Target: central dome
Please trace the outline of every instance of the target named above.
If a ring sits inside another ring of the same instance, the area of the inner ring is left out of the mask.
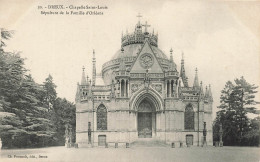
[[[163,70],[167,70],[169,66],[169,60],[162,50],[161,51],[158,47],[158,34],[154,34],[154,32],[149,33],[147,29],[148,25],[147,26],[147,21],[143,26],[139,21],[136,25],[133,33],[130,33],[126,32],[126,34],[122,34],[121,41],[121,47],[113,56],[109,61],[103,64],[102,69],[102,76],[106,85],[111,84],[111,79],[112,81],[115,77],[115,73],[119,70],[120,64],[123,60],[125,68],[128,70],[130,70],[138,55],[142,49],[145,43],[148,42],[153,54],[154,54]]]
[[[117,51],[111,59],[113,60],[116,59],[124,57],[136,57],[139,51],[142,47],[142,44],[132,44],[128,45],[122,48],[124,49],[123,53],[121,49]],[[157,47],[153,46],[151,46],[154,53],[155,53],[156,57],[164,59],[168,59],[166,55]]]
[[[145,40],[148,40],[151,47],[157,58],[168,59],[166,55],[158,48],[158,34],[154,34],[154,32],[150,33],[147,31],[147,27],[149,27],[149,25],[147,25],[147,21],[145,25],[142,25],[141,26],[140,20],[136,25],[135,30],[134,32],[130,34],[126,33],[124,36],[122,33],[121,44],[121,49],[117,51],[115,55],[112,57],[112,61],[114,59],[125,57],[135,57],[141,49],[143,44],[144,44]],[[145,28],[144,33],[142,29],[143,27],[144,26]]]

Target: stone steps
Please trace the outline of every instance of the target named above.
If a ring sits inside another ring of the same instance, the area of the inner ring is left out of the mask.
[[[165,142],[150,138],[141,138],[137,140],[130,144],[132,148],[133,147],[169,147],[169,145],[165,143]]]

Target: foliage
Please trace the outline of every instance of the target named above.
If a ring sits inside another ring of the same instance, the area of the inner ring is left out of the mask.
[[[56,86],[53,82],[53,78],[50,74],[42,86],[35,82],[32,77],[24,67],[24,59],[20,57],[20,53],[14,53],[6,52],[0,48],[0,135],[3,142],[3,147],[7,148],[18,147],[37,147],[50,146],[60,144],[58,145],[64,144],[64,124],[69,123],[75,129],[75,105],[65,99],[57,98]],[[2,31],[1,34],[4,39],[8,39],[12,36],[8,31]]]
[[[45,94],[45,98],[44,98],[46,103],[48,103],[48,106],[51,107],[52,107],[52,104],[53,106],[55,100],[57,97],[56,88],[57,86],[53,83],[53,79],[51,75],[49,73],[49,75],[46,79],[44,83]]]
[[[254,100],[256,91],[258,87],[253,84],[249,84],[242,76],[240,79],[235,79],[233,84],[230,80],[227,82],[224,88],[221,92],[220,102],[221,102],[220,106],[217,108],[221,109],[217,112],[217,116],[214,123],[213,130],[213,137],[215,141],[219,141],[219,125],[222,124],[223,126],[223,141],[225,145],[259,145],[259,133],[259,127],[251,126],[253,121],[255,125],[255,121],[248,118],[247,114],[252,113],[256,114],[256,101]],[[258,138],[258,142],[254,139]]]

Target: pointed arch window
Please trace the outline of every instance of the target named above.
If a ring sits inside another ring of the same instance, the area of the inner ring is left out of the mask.
[[[185,109],[184,120],[184,126],[186,130],[194,130],[194,112],[193,108],[191,104],[188,104]]]
[[[121,82],[121,97],[124,97],[125,89],[125,81],[123,79]]]
[[[97,130],[107,130],[107,111],[106,107],[102,104],[97,108]]]

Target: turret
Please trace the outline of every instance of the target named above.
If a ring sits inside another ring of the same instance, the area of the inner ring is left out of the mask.
[[[194,91],[195,90],[199,90],[199,86],[198,75],[198,71],[196,67],[195,72],[195,76],[193,86]]]
[[[89,76],[87,74],[87,85],[89,85]]]
[[[77,90],[75,100],[75,102],[80,102],[80,96],[81,98],[80,91],[80,86],[78,81],[77,86]]]
[[[85,70],[84,72],[85,68],[83,65],[82,72],[81,85],[87,85],[87,83],[85,75]]]
[[[208,92],[208,87],[206,86],[204,98],[205,101],[208,101],[209,91]]]
[[[213,99],[211,89],[211,85],[209,85],[209,89],[208,94],[209,101],[213,102]]]
[[[122,33],[121,42],[121,46],[123,47],[132,44],[142,44],[147,40],[149,40],[150,45],[157,47],[158,45],[158,34],[154,35],[154,30],[153,33],[149,33],[147,28],[151,26],[147,24],[147,21],[145,24],[141,24],[140,19],[141,15],[136,16],[139,18],[138,22],[135,27],[135,30],[132,34],[131,32],[124,35]],[[142,28],[144,27],[144,33],[142,29]]]
[[[92,89],[91,80],[90,78],[89,83],[88,96],[87,95],[88,100],[91,100],[92,98]]]
[[[96,61],[95,54],[95,50],[93,50],[93,56],[92,65],[93,63],[92,72],[92,85],[95,86],[96,76]]]
[[[200,87],[199,96],[200,100],[203,100],[204,98],[204,94],[202,81],[201,81],[200,85],[199,89]]]
[[[173,57],[172,53],[173,51],[171,47],[170,52],[170,62],[173,62]]]
[[[186,77],[184,65],[184,60],[183,55],[185,54],[182,53],[181,68],[180,72],[180,76],[183,82],[184,86],[185,87],[189,87],[188,84],[188,78]]]
[[[176,71],[176,66],[174,62],[173,61],[173,53],[172,55],[173,51],[171,47],[170,54],[170,61],[169,68],[169,72]]]

